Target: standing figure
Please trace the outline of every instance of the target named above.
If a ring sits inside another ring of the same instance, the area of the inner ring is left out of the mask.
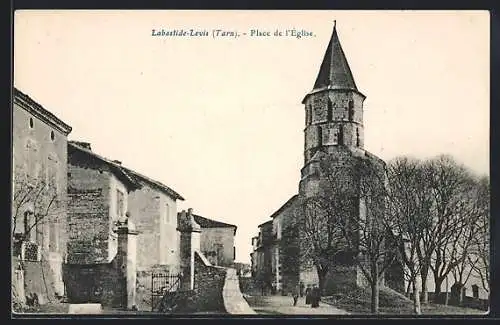
[[[308,304],[311,304],[311,290],[310,285],[308,285],[305,291],[306,297],[306,302],[304,303]]]
[[[316,308],[319,307],[320,297],[320,292],[319,288],[315,285],[314,286],[311,293],[312,298],[311,301],[311,306],[312,308]]]
[[[292,295],[293,299],[293,306],[296,306],[298,301],[298,299],[300,292],[300,288],[297,284],[293,289]]]

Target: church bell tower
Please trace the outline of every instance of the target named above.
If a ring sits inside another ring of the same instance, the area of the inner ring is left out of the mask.
[[[364,140],[363,117],[363,103],[366,97],[358,90],[348,63],[340,43],[336,28],[336,24],[334,23],[333,31],[312,90],[305,97],[302,102],[305,106],[305,131],[304,165],[307,165],[317,152],[334,153],[341,146],[363,149]]]

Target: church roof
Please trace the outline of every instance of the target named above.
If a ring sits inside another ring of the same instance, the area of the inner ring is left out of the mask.
[[[317,89],[326,87],[334,89],[350,89],[358,91],[348,63],[338,37],[336,27],[334,24],[333,32],[327,48],[317,77],[314,85],[314,89]]]
[[[278,210],[273,213],[273,214],[269,217],[273,219],[278,216],[285,210],[291,206],[298,198],[298,194],[296,194],[293,196],[281,206]]]
[[[329,89],[346,90],[354,91],[364,97],[365,97],[362,93],[358,91],[356,84],[344,52],[340,43],[335,24],[334,23],[333,31],[329,42],[322,62],[312,91],[307,94],[302,102],[305,103],[305,99],[310,95],[315,93]]]

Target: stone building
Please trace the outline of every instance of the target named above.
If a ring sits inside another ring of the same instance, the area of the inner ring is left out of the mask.
[[[179,246],[180,234],[177,229],[177,200],[185,200],[182,196],[166,185],[128,168],[121,166],[133,178],[142,185],[142,187],[129,193],[128,200],[128,210],[130,213],[130,217],[139,233],[137,239],[137,271],[139,272],[151,270],[155,266],[165,266],[171,272],[178,272],[180,260],[179,253]],[[121,165],[120,161],[115,162]]]
[[[68,263],[75,264],[109,263],[117,253],[117,237],[113,230],[120,218],[125,218],[128,210],[128,198],[130,192],[141,188],[141,184],[118,163],[108,159],[93,152],[89,143],[70,141],[68,145],[68,211],[69,231],[68,254]]]
[[[199,215],[193,214],[193,217],[196,223],[201,227],[200,246],[201,251],[213,266],[233,266],[236,256],[234,242],[234,238],[236,234],[237,226],[214,220]],[[192,213],[192,210],[188,210],[188,212]]]
[[[64,287],[62,275],[62,266],[66,253],[67,231],[66,197],[67,171],[67,137],[72,128],[47,110],[34,100],[14,87],[13,95],[12,136],[12,160],[13,172],[12,229],[14,258],[22,261],[25,273],[26,294],[37,293],[41,303],[42,296],[48,299],[53,299],[53,295],[64,296]]]
[[[284,237],[280,233],[286,232],[286,240],[281,237],[281,252],[275,247],[275,260],[279,260],[278,268],[281,264],[281,277],[283,292],[300,282],[305,286],[315,284],[319,281],[315,268],[312,264],[296,260],[301,248],[300,237],[300,227],[287,228],[297,220],[295,211],[298,204],[312,198],[324,196],[329,192],[328,174],[335,170],[337,177],[347,184],[352,184],[352,206],[349,210],[347,218],[366,218],[366,204],[361,200],[359,182],[348,171],[348,167],[363,161],[371,163],[381,175],[385,172],[385,162],[364,149],[363,103],[366,97],[358,90],[337,34],[335,26],[312,90],[304,98],[302,102],[305,108],[305,120],[304,165],[301,171],[298,196],[294,196],[272,216],[276,236]],[[327,283],[335,286],[344,285],[348,286],[364,284],[360,271],[351,256],[346,252],[342,258],[342,264],[333,264],[326,279]]]
[[[129,229],[133,231],[133,224],[127,219],[128,197],[130,192],[139,189],[142,185],[118,163],[101,156],[93,152],[89,143],[79,142],[69,142],[67,163],[68,167],[68,220],[69,230],[67,263],[65,270],[65,278],[69,302],[98,302],[104,305],[121,306],[122,302],[120,297],[124,294],[125,286],[119,286],[123,268],[135,272],[135,258],[127,261],[121,260],[125,248],[119,244],[118,224],[128,224],[126,236]],[[134,246],[131,250],[136,251]]]
[[[273,271],[273,252],[275,252],[275,244],[273,238],[273,220],[270,220],[259,225],[259,231],[258,235],[252,239],[253,248],[252,257],[252,277],[256,280],[257,284],[263,293],[270,293],[278,284],[276,280],[276,275]]]

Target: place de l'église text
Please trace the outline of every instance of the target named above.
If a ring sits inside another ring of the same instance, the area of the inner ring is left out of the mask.
[[[273,37],[292,37],[297,39],[316,36],[313,32],[303,29],[289,28],[291,29],[276,29],[272,30],[260,29],[251,29],[246,31],[242,31],[222,29],[193,29],[189,28],[183,29],[178,29],[156,28],[151,30],[151,36],[160,37],[201,37],[224,38],[252,37],[256,38]]]

